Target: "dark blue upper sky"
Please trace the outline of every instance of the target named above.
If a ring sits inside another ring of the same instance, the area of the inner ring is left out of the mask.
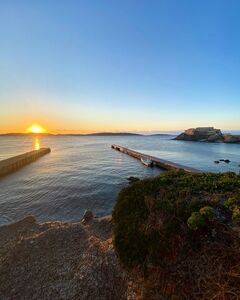
[[[22,130],[30,122],[39,122],[50,130],[55,131],[140,130],[171,130],[197,126],[212,125],[225,129],[240,129],[240,1],[193,0],[107,1],[102,0],[70,1],[53,0],[27,1],[0,0],[0,125],[0,131]]]

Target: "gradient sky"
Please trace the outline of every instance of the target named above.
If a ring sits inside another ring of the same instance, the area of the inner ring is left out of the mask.
[[[138,131],[158,131],[182,129],[198,126],[213,126],[224,129],[240,129],[240,1],[226,0],[174,0],[144,0],[109,1],[99,0],[49,0],[34,1],[30,0],[0,0],[0,132],[17,132],[24,131],[33,123],[38,123],[51,132]]]

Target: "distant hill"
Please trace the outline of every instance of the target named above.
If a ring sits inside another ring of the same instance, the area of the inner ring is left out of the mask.
[[[0,136],[144,136],[148,137],[153,136],[174,136],[174,134],[165,133],[147,134],[138,133],[124,132],[101,132],[97,133],[81,134],[76,133],[68,134],[60,134],[42,133],[37,134],[35,133],[10,133],[0,134]]]
[[[169,134],[165,133],[167,134],[161,133],[157,134],[151,134],[146,136],[175,136],[175,134]]]
[[[141,136],[142,134],[131,133],[125,132],[127,133],[123,132],[116,133],[112,132],[100,132],[100,133],[84,134],[87,136],[130,136],[128,135],[135,136]]]
[[[99,132],[99,133],[81,134],[60,134],[42,133],[37,134],[33,133],[10,133],[0,134],[0,136],[142,136],[142,134],[133,133],[123,132]]]
[[[57,134],[57,136],[141,136],[141,134],[131,133],[125,132],[127,133],[121,132],[118,133],[114,132],[101,132],[97,133],[81,134]]]
[[[37,133],[39,134],[33,133],[2,133],[4,134],[0,134],[0,136],[52,136],[55,134],[47,133]]]

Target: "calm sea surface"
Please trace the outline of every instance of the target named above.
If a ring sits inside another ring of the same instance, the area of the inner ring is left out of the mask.
[[[31,214],[35,215],[40,222],[51,220],[61,220],[66,221],[79,220],[82,216],[85,209],[91,209],[97,217],[110,214],[114,205],[117,195],[121,188],[128,184],[127,179],[130,175],[142,178],[159,175],[162,171],[157,168],[148,168],[144,166],[137,160],[110,148],[111,144],[116,143],[129,148],[199,169],[204,171],[221,172],[230,171],[239,172],[240,158],[240,144],[215,144],[196,142],[174,141],[172,136],[131,136],[119,137],[115,136],[103,137],[90,136],[84,137],[59,136],[57,137],[0,137],[0,160],[41,147],[51,147],[52,152],[33,163],[10,175],[0,179],[0,224],[8,223],[20,219],[25,216]],[[231,164],[221,163],[217,165],[213,161],[219,159],[231,159]]]

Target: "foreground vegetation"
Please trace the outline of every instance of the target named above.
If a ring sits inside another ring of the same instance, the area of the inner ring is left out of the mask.
[[[165,299],[171,297],[178,299],[209,299],[213,297],[217,299],[237,299],[240,295],[240,248],[239,235],[240,213],[240,176],[234,173],[214,174],[210,173],[192,174],[181,171],[175,172],[168,172],[158,177],[137,182],[124,189],[120,193],[113,212],[114,232],[114,246],[123,265],[131,274],[138,274],[143,296],[146,292],[146,299]]]

